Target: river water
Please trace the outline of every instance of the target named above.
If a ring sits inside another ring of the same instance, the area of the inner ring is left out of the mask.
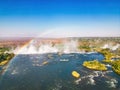
[[[96,59],[100,61],[104,59],[104,58],[101,54],[97,53],[86,53],[82,54],[78,53],[72,53],[59,55],[58,53],[48,53],[46,54],[20,54],[16,56],[11,60],[6,68],[2,73],[0,76],[0,90],[120,90],[120,76],[119,76],[112,71],[110,66],[108,65],[107,64],[108,70],[106,71],[100,71],[90,70],[82,66],[83,63],[86,59],[87,61]],[[75,70],[79,73],[80,73],[80,78],[74,78],[71,73]]]

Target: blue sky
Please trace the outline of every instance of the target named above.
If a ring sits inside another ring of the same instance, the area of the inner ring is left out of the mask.
[[[30,36],[37,37],[35,36],[44,37],[71,37],[96,36],[120,36],[120,0],[0,0],[0,36],[13,36],[11,37],[18,36],[24,36],[22,37]]]

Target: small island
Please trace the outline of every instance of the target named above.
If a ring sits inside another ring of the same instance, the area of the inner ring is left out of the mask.
[[[80,74],[76,71],[72,71],[72,76],[76,78],[79,78],[80,76]]]
[[[103,71],[107,70],[107,66],[106,68],[105,64],[103,64],[96,60],[92,60],[94,61],[84,61],[83,66],[90,69],[94,70],[98,70]]]

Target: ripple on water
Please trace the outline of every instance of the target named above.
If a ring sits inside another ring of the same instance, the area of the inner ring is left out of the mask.
[[[96,59],[101,60],[103,59],[103,56],[98,54],[91,53],[87,54],[74,53],[70,54],[64,54],[60,55],[56,54],[30,55],[19,55],[14,58],[8,66],[8,67],[2,76],[2,79],[0,79],[0,90],[10,90],[10,88],[14,88],[11,90],[81,90],[87,90],[87,87],[89,87],[89,90],[92,90],[100,88],[107,90],[108,90],[111,88],[113,88],[117,90],[119,85],[120,85],[119,80],[120,82],[119,77],[114,76],[113,72],[111,70],[107,71],[95,71],[87,69],[82,66],[83,61],[86,60]],[[80,78],[78,79],[72,77],[71,72],[75,70],[78,71],[80,74]],[[46,61],[49,63],[42,63]],[[107,84],[107,88],[106,86]]]

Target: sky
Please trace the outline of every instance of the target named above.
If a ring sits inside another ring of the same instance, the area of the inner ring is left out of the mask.
[[[95,36],[102,37],[109,37],[120,36],[120,0],[0,0],[0,37],[97,37]]]

